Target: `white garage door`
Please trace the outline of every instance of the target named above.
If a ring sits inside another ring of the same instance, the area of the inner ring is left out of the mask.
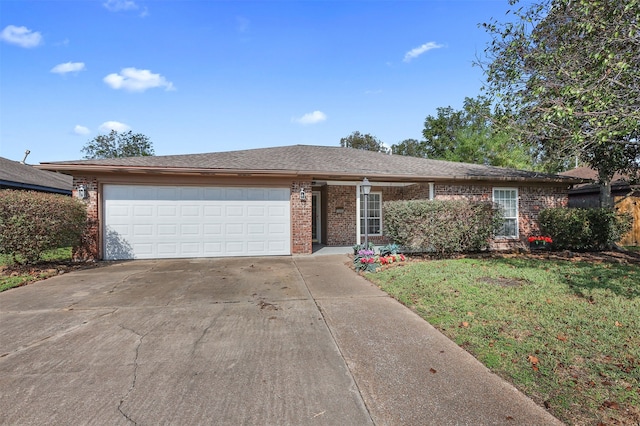
[[[285,188],[186,187],[165,186],[105,185],[103,189],[104,211],[104,259],[128,259],[280,255],[290,255],[290,212],[289,189]]]

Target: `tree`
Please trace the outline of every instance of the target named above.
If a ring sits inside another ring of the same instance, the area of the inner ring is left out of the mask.
[[[515,136],[529,141],[539,152],[540,158],[553,159],[560,163],[572,163],[575,156],[597,171],[601,188],[600,202],[603,207],[612,207],[611,181],[615,172],[637,174],[640,161],[640,22],[640,0],[544,0],[540,3],[513,11],[514,22],[502,23],[495,21],[483,24],[493,39],[486,49],[486,59],[479,61],[487,76],[487,91],[496,99],[504,113],[503,122]],[[509,0],[513,6],[519,0]]]
[[[379,152],[388,153],[388,149],[384,146],[383,142],[374,136],[367,134],[362,134],[358,131],[354,131],[350,136],[340,139],[340,146],[352,148],[372,151]]]
[[[397,144],[392,145],[391,150],[392,154],[397,155],[409,156],[416,157],[426,157],[424,150],[424,143],[415,139],[407,139]]]
[[[495,117],[490,100],[482,96],[475,98],[465,98],[462,110],[456,110],[449,106],[437,108],[437,116],[426,116],[423,132],[424,140],[420,141],[409,139],[392,146],[392,153],[400,155],[406,155],[460,162],[490,165],[523,169],[533,169],[535,163],[532,151],[528,146],[513,140],[505,132],[501,131],[494,125]]]
[[[84,158],[89,159],[97,159],[144,156],[154,156],[154,150],[151,142],[147,136],[139,133],[135,134],[130,131],[120,133],[112,129],[108,135],[100,135],[91,140],[81,150],[86,154]]]

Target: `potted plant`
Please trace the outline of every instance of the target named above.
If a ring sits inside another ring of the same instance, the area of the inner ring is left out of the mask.
[[[530,250],[534,251],[535,250],[550,250],[553,242],[551,237],[547,236],[530,236],[528,239]]]

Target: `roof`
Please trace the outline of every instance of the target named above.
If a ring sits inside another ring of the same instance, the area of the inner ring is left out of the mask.
[[[598,183],[598,172],[590,167],[583,166],[560,173],[559,175],[584,179],[586,182],[572,189],[572,193],[581,193],[600,192],[600,186]],[[611,183],[612,191],[627,191],[632,187],[637,188],[637,185],[630,185],[631,180],[630,176],[617,173],[615,173]]]
[[[70,195],[72,190],[73,176],[57,173],[53,173],[49,171],[41,170],[32,166],[0,157],[0,187],[6,187],[18,189],[25,189],[46,192],[60,193]]]
[[[550,183],[573,184],[583,182],[583,180],[570,177],[489,166],[394,155],[350,148],[323,146],[294,145],[290,146],[198,154],[118,158],[51,162],[42,163],[39,168],[68,172],[134,172],[219,174],[288,176],[307,176],[314,180],[324,179],[345,180],[368,178],[395,181],[482,180],[545,182]]]
[[[583,167],[579,167],[560,173],[560,175],[566,176],[575,177],[588,180],[597,181],[598,179],[598,172],[590,167],[584,166]],[[629,177],[619,173],[615,173],[613,178],[612,183],[618,181],[628,181]]]

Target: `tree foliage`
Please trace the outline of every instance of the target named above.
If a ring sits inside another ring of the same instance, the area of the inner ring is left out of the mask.
[[[570,163],[576,157],[597,171],[601,185],[601,202],[603,206],[612,206],[610,183],[615,172],[636,173],[640,159],[639,137],[640,131],[640,10],[640,0],[544,0],[526,8],[522,7],[510,12],[514,17],[513,22],[502,23],[494,21],[483,25],[493,38],[486,50],[487,58],[479,64],[484,67],[488,82],[486,89],[498,101],[503,113],[504,123],[516,137],[526,139],[539,150],[541,158],[554,160],[557,164]],[[514,6],[518,0],[511,0]]]
[[[112,129],[108,135],[100,135],[91,140],[82,148],[82,152],[86,154],[84,158],[91,159],[116,158],[125,157],[154,156],[154,151],[152,143],[148,137],[139,133],[135,134],[131,131],[120,133]]]
[[[388,153],[388,149],[384,146],[383,142],[376,137],[367,133],[363,135],[359,131],[355,131],[348,136],[340,139],[340,146],[345,147],[366,150],[378,152]]]
[[[449,106],[437,108],[437,116],[427,116],[424,123],[423,135],[424,141],[409,139],[392,146],[392,153],[396,154],[453,161],[525,169],[532,169],[536,166],[533,150],[527,145],[519,142],[495,126],[496,115],[488,98],[481,96],[475,98],[465,98],[462,110],[456,110]]]

